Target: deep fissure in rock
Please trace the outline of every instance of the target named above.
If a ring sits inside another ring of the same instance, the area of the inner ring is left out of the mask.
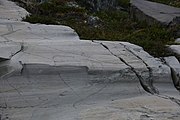
[[[175,68],[173,68],[169,65],[167,63],[164,58],[161,58],[161,61],[169,67],[171,71],[171,77],[175,88],[180,92],[180,78],[179,73],[175,73],[177,72],[173,69]]]
[[[151,86],[151,88],[154,92],[158,94],[160,92],[157,90],[158,89],[154,87],[153,84],[153,72],[151,71],[153,71],[151,67],[149,67],[149,66],[140,56],[136,55],[133,51],[126,47],[126,45],[125,45],[121,43],[120,43],[123,47],[124,45],[124,48],[135,56],[140,60],[141,60],[148,70],[149,74],[149,77],[147,79],[149,80],[147,82],[149,83],[147,83],[150,88]],[[144,82],[145,82],[145,81],[144,80]]]
[[[107,49],[112,55],[116,57],[126,65],[129,67],[130,67],[130,68],[135,74],[139,80],[140,83],[144,90],[152,94],[157,94],[159,93],[155,90],[157,89],[155,89],[151,86],[149,84],[145,84],[144,81],[145,81],[142,77],[142,76],[138,74],[138,73],[135,69],[134,67],[133,67],[129,64],[122,58],[114,54],[107,46],[102,43],[100,43],[103,47]]]

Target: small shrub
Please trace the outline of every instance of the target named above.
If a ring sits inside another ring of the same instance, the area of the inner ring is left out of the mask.
[[[129,6],[130,0],[117,0],[118,4],[119,5],[125,8],[129,8]]]
[[[32,23],[35,23],[48,24],[46,25],[51,24],[58,24],[56,20],[55,19],[48,16],[46,16],[40,15],[42,16],[38,15],[32,15],[28,16],[24,19],[22,20],[24,21]]]

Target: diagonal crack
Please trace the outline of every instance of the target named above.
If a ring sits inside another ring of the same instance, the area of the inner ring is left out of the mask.
[[[180,74],[179,76],[180,73],[177,73],[174,68],[169,65],[164,58],[161,58],[161,61],[169,67],[171,71],[171,77],[175,88],[179,91],[180,91]]]
[[[165,99],[170,100],[175,103],[179,106],[180,106],[180,99],[177,99],[177,98],[166,95],[155,95],[158,97]]]
[[[2,37],[9,35],[21,30],[22,29],[18,29],[14,31],[11,31],[2,35],[0,35]]]
[[[150,86],[151,85],[144,82],[145,81],[143,77],[135,70],[135,68],[128,63],[122,58],[114,54],[107,46],[102,43],[98,43],[101,45],[109,51],[112,55],[116,57],[126,65],[129,67],[130,67],[131,70],[134,74],[135,72],[135,74],[139,80],[140,83],[144,90],[152,94],[158,94],[158,93],[154,87]],[[92,42],[94,42],[93,40]]]
[[[121,43],[118,43],[121,45],[129,52],[131,53],[135,56],[140,60],[141,60],[148,70],[149,72],[149,77],[147,79],[147,83],[150,88],[157,94],[159,93],[157,87],[156,89],[153,85],[153,72],[151,71],[153,71],[151,67],[139,56],[136,54],[125,45]]]
[[[140,82],[140,83],[144,90],[150,93],[151,93],[151,94],[164,99],[168,99],[175,103],[179,106],[180,106],[180,100],[174,97],[173,97],[166,95],[160,95],[158,91],[157,92],[155,88],[152,87],[154,86],[149,86],[152,84],[148,85],[150,84],[146,84],[145,85],[144,80],[141,75],[139,75],[137,71],[136,71],[134,67],[133,67],[129,64],[122,58],[114,54],[107,46],[102,43],[98,43],[100,44],[105,48],[114,56],[118,58],[125,64],[131,68],[131,69],[135,74],[138,78]],[[143,63],[147,65],[148,68],[147,62],[146,64],[145,62]],[[93,40],[92,42],[94,42]]]
[[[62,77],[60,73],[59,72],[57,73],[59,78],[61,79],[59,80],[62,80],[65,85],[77,96],[80,97],[78,93],[65,81]]]
[[[22,51],[23,51],[24,47],[23,43],[21,43],[21,47],[20,50],[15,53],[11,55],[11,58]]]
[[[80,99],[76,101],[72,104],[73,106],[73,108],[77,109],[77,104],[79,104],[89,98],[99,93],[108,86],[108,83],[104,85],[104,86],[99,89],[96,91],[90,94],[83,98],[71,87],[68,83],[64,80],[59,72],[57,72],[58,76],[59,76],[60,80],[62,80],[65,85],[70,89],[71,89],[71,90],[76,96],[80,98]],[[54,63],[56,66],[56,61],[54,60],[55,56],[53,57]],[[108,79],[108,82],[112,81],[109,79]]]
[[[80,104],[83,100],[84,101],[89,98],[96,95],[97,94],[104,90],[108,85],[108,83],[112,80],[108,79],[108,82],[103,86],[96,91],[86,96],[85,98],[81,98],[81,99],[73,103],[73,106],[75,109],[78,103]]]

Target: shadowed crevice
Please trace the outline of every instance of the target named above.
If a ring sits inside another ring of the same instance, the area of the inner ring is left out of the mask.
[[[152,84],[145,83],[145,81],[143,77],[137,72],[135,68],[128,63],[122,58],[114,54],[108,47],[109,46],[107,46],[102,43],[98,43],[100,44],[106,49],[114,56],[116,57],[122,62],[129,67],[130,67],[131,71],[136,75],[140,83],[144,90],[152,94],[158,94],[158,92],[152,85]],[[151,75],[150,76],[151,78]]]

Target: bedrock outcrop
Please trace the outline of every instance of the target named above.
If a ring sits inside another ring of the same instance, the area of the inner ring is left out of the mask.
[[[179,63],[175,58],[164,58],[163,60],[153,57],[144,51],[142,47],[126,42],[117,42],[89,40],[80,40],[76,32],[69,27],[52,25],[34,24],[19,21],[4,19],[0,19],[0,58],[2,59],[0,63],[0,120],[27,120],[87,120],[107,120],[137,119],[141,120],[146,119],[180,119],[180,110],[179,83],[178,79]],[[0,3],[5,3],[10,1],[0,0]],[[6,7],[0,7],[1,12]],[[22,18],[18,15],[13,18]],[[0,6],[6,6],[6,4],[0,4]]]
[[[131,0],[131,7],[130,12],[132,17],[141,21],[146,21],[150,24],[159,23],[162,25],[168,26],[180,24],[180,8],[176,8],[171,6],[166,5],[154,2],[152,2],[145,0]]]

